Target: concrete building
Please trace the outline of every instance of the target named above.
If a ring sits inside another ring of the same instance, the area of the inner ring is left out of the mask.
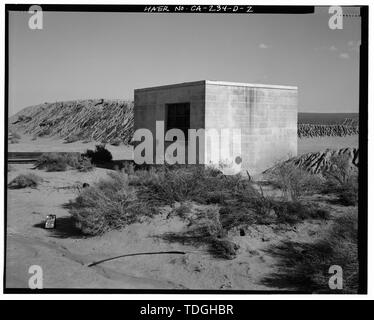
[[[164,132],[173,128],[179,128],[186,136],[186,140],[178,144],[187,144],[187,129],[206,129],[201,142],[187,150],[184,159],[189,160],[188,155],[194,147],[198,156],[201,151],[203,156],[200,162],[207,164],[212,163],[216,165],[226,163],[226,155],[231,154],[232,165],[238,165],[242,171],[248,170],[250,174],[257,174],[270,167],[277,162],[297,154],[297,87],[212,81],[200,81],[146,88],[134,90],[135,101],[134,114],[135,129],[148,128],[153,133],[153,159],[155,163],[162,163],[164,155],[159,152],[166,149],[165,157],[168,157],[167,147],[174,142],[162,141],[165,135],[156,134],[156,121],[164,121]],[[231,135],[229,141],[220,139],[220,145],[213,143],[212,136],[206,134],[217,129],[222,139],[224,130],[229,130]],[[240,129],[240,137],[234,136],[234,130]],[[238,149],[240,154],[236,154]]]

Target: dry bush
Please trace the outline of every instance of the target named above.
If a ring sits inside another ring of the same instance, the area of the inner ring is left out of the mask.
[[[324,181],[317,175],[313,175],[302,169],[297,167],[291,163],[284,162],[277,165],[271,175],[270,179],[273,184],[281,189],[285,199],[291,199],[294,201],[298,201],[301,196],[309,193],[314,192],[321,190],[321,187]]]
[[[173,213],[183,219],[185,219],[187,218],[187,214],[191,212],[192,207],[191,203],[187,202],[185,203],[183,203],[179,206],[173,210]]]
[[[299,290],[307,292],[330,293],[357,293],[358,287],[358,262],[357,241],[358,229],[356,212],[349,212],[342,216],[335,219],[333,225],[323,238],[313,243],[300,243],[288,241],[280,245],[274,246],[270,251],[271,254],[278,258],[279,263],[277,273],[269,276],[264,281],[267,285],[276,286],[280,288],[288,288],[293,287]],[[343,290],[330,291],[328,283],[331,276],[328,272],[331,265],[337,265],[343,268]]]
[[[330,214],[327,210],[322,208],[315,204],[307,203],[305,204],[297,200],[277,199],[273,197],[265,195],[261,187],[258,191],[250,181],[241,182],[241,187],[235,191],[233,201],[222,207],[220,211],[222,222],[225,228],[230,228],[242,225],[255,224],[277,224],[281,223],[294,224],[310,219],[326,220],[330,218]]]
[[[239,248],[239,246],[227,238],[227,232],[222,225],[219,216],[218,207],[212,208],[198,209],[191,213],[191,206],[187,203],[176,208],[174,212],[182,218],[190,221],[187,223],[188,228],[186,231],[178,232],[170,232],[166,233],[161,237],[165,240],[172,242],[180,242],[183,244],[188,244],[198,246],[206,246],[209,252],[218,258],[229,259],[234,259]]]
[[[18,189],[30,187],[31,188],[36,188],[42,180],[42,178],[34,174],[30,173],[28,174],[20,174],[9,183],[8,186],[11,189]]]
[[[207,168],[200,166],[191,166],[170,168],[166,166],[158,168],[152,168],[148,171],[144,170],[139,170],[135,172],[135,176],[131,178],[130,184],[138,186],[143,198],[148,201],[169,204],[176,202],[183,202],[189,200],[204,204],[220,201],[224,201],[226,198],[230,198],[240,181],[240,177],[236,176],[225,176],[213,169]]]
[[[85,234],[93,236],[102,234],[107,231],[122,228],[131,223],[138,221],[145,216],[150,216],[154,214],[155,210],[144,203],[138,201],[135,191],[128,184],[128,175],[120,172],[114,172],[109,174],[109,179],[103,180],[87,188],[84,188],[75,200],[70,202],[69,209],[70,213],[76,221],[77,227]]]
[[[237,250],[239,249],[239,245],[227,239],[213,238],[211,242],[210,252],[215,256],[221,258],[228,259],[230,260],[235,258],[237,254]]]
[[[314,204],[303,204],[299,202],[295,201],[282,201],[276,203],[274,207],[275,212],[276,216],[276,223],[282,223],[293,224],[301,222],[308,219],[325,220],[330,219],[330,212]]]
[[[138,187],[139,198],[154,205],[167,204],[171,205],[175,202],[181,202],[192,201],[203,204],[217,203],[222,206],[220,213],[225,228],[229,229],[242,224],[260,224],[283,223],[295,224],[307,219],[329,219],[329,212],[316,205],[306,204],[293,200],[279,200],[264,195],[262,189],[258,190],[254,187],[253,183],[238,176],[225,176],[209,169],[202,167],[187,167],[174,169],[163,168],[159,169],[152,168],[148,171],[143,170],[135,171],[135,175],[130,177],[130,184]]]
[[[300,202],[288,201],[280,201],[268,197],[261,207],[261,199],[257,201],[252,201],[252,203],[237,203],[239,204],[225,206],[220,209],[220,217],[223,227],[228,230],[234,227],[249,225],[287,224],[292,225],[308,220],[326,220],[330,219],[330,212],[314,204],[304,204]]]
[[[95,167],[95,165],[91,163],[90,159],[84,158],[82,158],[77,168],[80,172],[87,172],[92,171]]]
[[[40,169],[45,169],[50,172],[55,171],[66,171],[69,167],[71,168],[78,169],[82,160],[79,153],[58,153],[52,152],[54,153],[44,153],[36,160],[35,168]]]
[[[331,158],[331,165],[329,168],[324,170],[323,174],[327,180],[325,184],[324,191],[326,193],[333,193],[337,195],[341,204],[346,205],[356,205],[358,200],[358,174],[357,170],[350,163],[349,156],[345,155],[337,155]]]
[[[105,144],[100,144],[102,145],[97,145],[95,146],[95,150],[87,150],[82,156],[86,158],[90,159],[93,164],[98,164],[107,163],[112,161],[112,155],[110,151],[105,148]]]

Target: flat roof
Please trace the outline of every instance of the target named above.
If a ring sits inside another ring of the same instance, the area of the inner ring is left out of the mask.
[[[163,89],[167,89],[180,87],[191,86],[207,85],[230,86],[242,87],[265,88],[282,89],[289,90],[296,90],[299,88],[296,86],[274,85],[266,84],[264,84],[242,83],[236,82],[218,81],[206,80],[199,80],[201,81],[186,82],[174,84],[158,86],[150,87],[135,89],[135,91],[147,91]]]

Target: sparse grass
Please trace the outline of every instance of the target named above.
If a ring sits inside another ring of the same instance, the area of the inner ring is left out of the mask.
[[[306,194],[321,190],[321,187],[324,181],[317,175],[313,175],[302,169],[297,167],[291,163],[284,162],[277,165],[271,175],[270,179],[273,184],[281,189],[285,199],[291,199],[294,201],[298,201],[300,197]]]
[[[183,203],[175,209],[174,210],[173,212],[178,216],[183,219],[185,219],[187,215],[191,210],[191,203],[187,202],[185,203]]]
[[[263,198],[255,198],[250,202],[241,202],[221,207],[220,212],[220,218],[225,229],[229,229],[237,226],[257,224],[263,225],[278,224],[287,224],[292,225],[303,222],[305,220],[326,220],[330,219],[330,215],[329,211],[314,204],[304,204],[300,202],[288,201],[281,201],[268,197]]]
[[[314,204],[304,204],[300,202],[288,201],[282,201],[284,202],[279,202],[275,204],[276,222],[279,223],[284,223],[293,224],[301,222],[305,220],[310,219],[326,220],[330,219],[330,213],[329,211],[318,206]]]
[[[39,158],[36,163],[35,167],[39,169],[45,169],[50,172],[55,171],[66,171],[69,167],[77,169],[80,167],[82,159],[79,153],[43,153]]]
[[[90,159],[84,158],[82,158],[77,168],[80,172],[87,172],[92,171],[95,167],[95,165],[91,163]]]
[[[112,161],[112,155],[109,150],[106,149],[104,144],[100,145],[96,145],[94,150],[87,150],[82,156],[86,158],[90,159],[93,164],[98,164],[107,163]]]
[[[110,175],[110,179],[101,181],[93,186],[83,190],[71,206],[71,213],[78,222],[79,227],[84,233],[94,235],[113,229],[121,228],[145,216],[150,216],[155,212],[155,208],[166,205],[173,205],[177,202],[182,203],[170,213],[180,217],[187,222],[187,231],[175,233],[167,233],[162,237],[166,240],[199,245],[206,244],[214,255],[229,259],[234,258],[237,247],[227,238],[228,230],[234,227],[252,224],[294,224],[309,219],[329,219],[329,213],[315,205],[302,203],[298,201],[280,200],[265,196],[261,189],[257,190],[253,183],[238,176],[225,176],[216,170],[199,166],[192,166],[152,167],[147,170],[135,170],[130,163],[120,172],[116,172]]]
[[[12,189],[31,188],[36,188],[42,180],[43,179],[38,176],[34,174],[30,173],[28,174],[21,174],[19,175],[11,181],[8,185],[9,188]]]
[[[138,221],[146,216],[150,216],[154,214],[155,210],[144,203],[138,201],[134,190],[128,184],[127,174],[119,172],[114,172],[109,174],[109,179],[102,180],[88,188],[84,188],[75,200],[70,203],[69,207],[69,211],[75,220],[78,228],[85,234],[93,236],[102,234],[107,231],[122,228],[131,223]]]
[[[162,239],[172,242],[179,242],[183,244],[188,244],[198,246],[206,246],[209,252],[218,258],[229,259],[234,259],[239,248],[239,246],[227,238],[227,232],[223,227],[220,220],[217,207],[209,208],[204,208],[191,210],[191,206],[190,203],[185,203],[174,210],[175,214],[183,219],[188,220],[188,230],[181,232],[168,232],[162,235]]]
[[[357,224],[357,212],[350,212],[340,217],[335,219],[334,223],[323,238],[313,243],[299,243],[287,241],[280,245],[274,246],[269,252],[280,259],[279,267],[279,271],[265,279],[266,284],[282,288],[288,288],[293,287],[301,291],[321,293],[357,293],[358,287],[358,281]],[[329,269],[332,265],[337,265],[343,268],[343,290],[330,290],[328,284],[329,279],[332,275],[328,273]]]
[[[139,187],[139,193],[141,193],[144,200],[166,204],[172,204],[175,202],[193,201],[204,204],[217,202],[222,202],[232,194],[240,182],[240,177],[236,176],[225,176],[215,170],[198,166],[168,168],[166,165],[160,168],[152,168],[148,171],[144,170],[139,170],[135,172],[135,176],[131,179],[130,184]]]
[[[332,193],[337,195],[340,203],[347,206],[353,206],[357,204],[358,200],[358,172],[350,165],[348,156],[340,155],[331,158],[331,167],[325,170],[323,173],[327,180],[324,186],[323,193]]]

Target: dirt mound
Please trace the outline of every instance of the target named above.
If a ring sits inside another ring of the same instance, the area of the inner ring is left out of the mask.
[[[48,103],[27,107],[11,117],[9,123],[10,131],[23,133],[38,136],[66,138],[67,142],[72,142],[91,139],[97,141],[110,142],[121,141],[128,143],[131,139],[133,133],[134,117],[134,106],[133,102],[121,100],[113,100],[98,99],[94,100],[85,100]],[[331,124],[303,123],[299,118],[298,131],[298,138],[314,138],[327,136],[336,137],[355,135],[359,133],[358,121],[354,118],[345,118],[337,123]]]
[[[331,159],[336,156],[344,155],[352,168],[358,168],[359,162],[359,148],[342,148],[344,149],[337,150],[327,149],[323,151],[307,153],[297,157],[292,158],[286,161],[286,163],[290,163],[309,172],[313,174],[318,174],[322,171],[329,170],[332,165]],[[277,167],[273,167],[273,168],[266,170],[265,173],[270,173]]]
[[[28,107],[22,110],[9,119],[9,127],[11,131],[23,133],[38,136],[66,138],[68,140],[73,141],[90,139],[109,142],[119,139],[127,144],[131,139],[133,131],[133,102],[121,100],[112,100],[98,99],[96,100],[90,100],[68,101],[42,104]]]

